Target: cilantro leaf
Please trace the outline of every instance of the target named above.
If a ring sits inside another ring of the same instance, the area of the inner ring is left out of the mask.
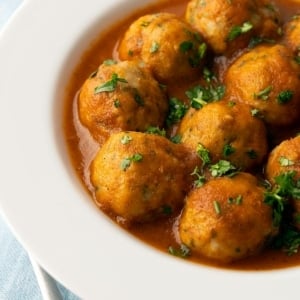
[[[238,171],[237,168],[228,161],[224,160],[220,160],[215,164],[210,166],[210,169],[209,167],[212,176],[214,177],[229,176],[234,176],[237,172]]]
[[[169,112],[166,121],[167,126],[169,127],[174,124],[178,122],[183,118],[186,113],[188,109],[187,105],[186,105],[181,101],[178,99],[174,97],[172,97],[169,101]]]
[[[111,92],[115,90],[117,86],[118,82],[127,83],[129,83],[124,78],[120,78],[116,73],[113,73],[111,78],[112,79],[99,86],[95,87],[94,92],[94,94],[97,94],[103,92]]]

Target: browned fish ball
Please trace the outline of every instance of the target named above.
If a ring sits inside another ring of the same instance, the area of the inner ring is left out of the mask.
[[[253,176],[247,173],[240,173],[233,177],[223,177],[211,180],[203,186],[197,189],[192,190],[187,197],[185,206],[179,222],[179,233],[181,242],[190,248],[192,253],[196,253],[215,260],[226,263],[245,258],[258,253],[266,246],[267,241],[277,233],[277,228],[273,228],[272,211],[270,206],[264,203],[264,188],[258,185],[257,179]]]
[[[295,54],[300,56],[300,15],[295,15],[297,16],[292,17],[292,19],[285,24],[284,29],[284,41],[288,48],[292,50]]]
[[[289,49],[281,45],[276,45],[272,46],[259,46],[239,57],[227,70],[225,77],[226,92],[228,97],[247,104],[257,111],[257,114],[264,119],[267,124],[275,126],[281,126],[290,125],[299,119],[300,111],[300,68]]]
[[[260,119],[252,115],[251,108],[247,105],[239,103],[221,101],[219,102],[211,103],[198,110],[190,109],[183,119],[178,129],[178,134],[182,135],[182,143],[194,151],[196,151],[199,144],[205,147],[210,153],[212,162],[216,162],[222,159],[231,161],[235,166],[245,170],[249,169],[260,164],[266,156],[268,148],[265,125]]]
[[[275,178],[287,172],[294,172],[294,179],[295,181],[300,179],[300,136],[296,136],[298,137],[291,138],[282,142],[272,150],[268,158],[265,170],[265,174],[267,179],[273,184],[275,184]],[[293,207],[293,213],[296,218],[294,218],[294,222],[298,229],[300,229],[299,217],[300,213],[300,199],[290,199]]]
[[[219,0],[192,0],[188,3],[185,15],[187,22],[200,32],[216,54],[231,54],[235,51],[247,47],[252,38],[268,38],[277,36],[279,14],[275,6],[268,1],[248,0],[233,0],[229,1]]]
[[[268,158],[265,170],[265,174],[268,180],[274,183],[274,178],[279,175],[286,172],[291,171],[296,171],[296,178],[300,178],[300,136],[296,136],[296,137],[288,139],[283,141],[272,150]]]
[[[185,196],[187,192],[191,187],[193,179],[191,175],[194,168],[195,162],[183,145],[173,143],[165,137],[152,134],[133,132],[120,132],[112,135],[109,138],[99,151],[94,160],[91,167],[91,181],[95,188],[96,199],[103,209],[111,212],[129,222],[135,221],[142,222],[152,220],[160,216],[166,216],[183,206]]]
[[[168,13],[157,13],[159,14],[146,15],[141,17],[131,24],[120,43],[119,50],[119,57],[124,60],[141,59],[149,66],[157,80],[163,83],[167,83],[176,80],[185,80],[197,78],[201,72],[207,50],[207,46],[198,32],[191,28],[191,26],[180,19],[176,15]]]
[[[162,127],[168,108],[168,102],[165,93],[161,88],[159,84],[154,78],[144,63],[136,61],[122,61],[124,62],[112,63],[110,62],[101,64],[96,72],[89,77],[85,82],[82,87],[79,95],[78,106],[79,117],[82,124],[88,128],[92,135],[99,143],[103,143],[112,133],[124,130],[140,131],[144,131],[150,126],[155,126]]]

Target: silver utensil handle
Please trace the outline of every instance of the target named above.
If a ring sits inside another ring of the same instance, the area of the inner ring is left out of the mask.
[[[63,298],[55,282],[52,277],[51,277],[37,264],[33,258],[29,256],[35,275],[43,297],[43,300],[63,300]]]

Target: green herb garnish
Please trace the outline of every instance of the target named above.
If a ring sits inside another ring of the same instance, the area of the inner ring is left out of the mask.
[[[122,136],[121,140],[120,140],[123,145],[125,145],[129,143],[131,140],[132,142],[132,137],[129,135],[125,135],[123,136]]]
[[[117,86],[118,82],[127,83],[129,83],[124,78],[120,78],[116,73],[113,73],[111,78],[112,79],[99,86],[95,87],[94,92],[94,94],[97,94],[103,92],[111,92],[115,90]]]
[[[285,157],[281,156],[279,159],[280,166],[285,167],[291,166],[294,165],[294,162],[291,160]]]
[[[280,92],[278,96],[277,97],[277,102],[280,104],[285,104],[287,103],[293,98],[294,92],[290,90],[285,90],[281,92]]]
[[[159,135],[164,137],[166,136],[166,132],[165,129],[160,129],[159,127],[149,126],[146,131],[146,133],[151,134]]]
[[[269,95],[273,88],[272,86],[269,86],[259,92],[254,94],[254,98],[258,99],[267,100],[269,97]]]
[[[273,208],[273,225],[278,226],[281,224],[283,213],[287,204],[288,204],[288,199],[291,198],[296,199],[300,199],[300,183],[294,179],[296,172],[294,171],[287,171],[289,172],[282,173],[274,178],[275,182],[275,186],[270,190],[266,192],[264,198],[264,202],[269,205]]]
[[[196,151],[198,156],[199,156],[203,163],[203,167],[204,166],[211,163],[211,160],[209,150],[203,146],[203,145],[199,143],[197,146]]]
[[[183,118],[186,113],[188,109],[187,105],[186,105],[181,101],[177,98],[173,97],[169,100],[169,112],[166,121],[167,126],[169,127],[174,124],[178,122]]]
[[[213,177],[230,176],[230,177],[235,175],[237,172],[238,171],[237,168],[228,161],[224,160],[218,160],[220,161],[215,164],[210,166],[210,170],[211,174]]]
[[[150,53],[155,53],[159,50],[160,46],[159,43],[158,43],[154,41],[151,46],[150,49]]]
[[[191,174],[192,176],[196,176],[197,178],[194,182],[194,186],[197,188],[202,187],[206,181],[205,175],[201,174],[201,172],[198,167],[197,165],[194,170]]]
[[[232,41],[241,35],[250,31],[253,27],[253,25],[248,21],[249,22],[245,22],[240,26],[233,26],[228,35],[227,39],[228,41]]]
[[[191,251],[185,244],[181,244],[179,248],[175,248],[171,246],[168,248],[168,252],[173,255],[178,257],[185,258],[189,257],[191,255]]]
[[[217,215],[220,215],[221,213],[221,206],[219,202],[217,201],[213,201],[213,206],[215,211]]]
[[[121,170],[126,171],[130,166],[132,162],[138,162],[142,161],[143,157],[140,153],[135,153],[137,154],[132,155],[134,156],[128,157],[122,160],[120,165],[121,169]]]
[[[225,91],[225,86],[221,85],[214,87],[213,86],[205,87],[198,85],[187,91],[186,92],[187,97],[188,97],[191,102],[191,106],[196,109],[200,109],[204,106],[211,102],[217,101],[223,98]]]
[[[223,154],[226,158],[227,157],[234,153],[236,150],[231,144],[225,144],[223,148]]]

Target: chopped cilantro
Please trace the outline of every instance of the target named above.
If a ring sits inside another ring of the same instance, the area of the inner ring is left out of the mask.
[[[134,95],[134,99],[136,103],[140,106],[144,106],[144,101],[137,91],[136,91]]]
[[[208,149],[203,146],[203,145],[199,143],[197,146],[196,151],[198,155],[202,161],[203,162],[203,166],[207,164],[210,164],[211,162],[210,154]]]
[[[192,49],[193,49],[194,45],[192,41],[183,41],[179,46],[180,51],[183,53],[185,53]]]
[[[115,99],[114,102],[114,104],[115,108],[119,108],[121,104],[120,103],[119,99]]]
[[[159,43],[158,43],[154,41],[151,46],[150,49],[150,53],[155,53],[159,50],[160,46]]]
[[[160,129],[159,127],[149,126],[146,131],[146,133],[151,134],[159,135],[164,137],[166,136],[166,132],[165,129]]]
[[[215,164],[210,166],[210,171],[212,176],[215,177],[228,176],[232,176],[236,174],[237,172],[237,168],[228,161],[224,160],[218,160],[220,161]]]
[[[213,86],[205,87],[198,85],[187,91],[186,92],[187,97],[188,97],[191,102],[191,106],[196,109],[200,109],[204,106],[211,102],[220,100],[224,96],[225,90],[225,86],[221,85],[214,87]]]
[[[217,79],[214,73],[206,67],[204,67],[203,72],[203,76],[206,82],[209,83],[214,80],[215,81],[217,81]]]
[[[189,257],[191,255],[191,251],[185,244],[181,244],[179,248],[175,248],[171,246],[168,248],[168,252],[173,255],[178,257],[185,258]]]
[[[221,206],[219,202],[217,201],[213,201],[213,206],[215,211],[217,215],[220,215],[221,213]]]
[[[194,182],[194,186],[197,188],[201,187],[202,186],[203,186],[206,181],[206,180],[205,176],[201,174],[199,169],[197,165],[194,170],[191,174],[192,176],[196,176],[197,178]]]
[[[122,136],[121,140],[120,140],[123,145],[125,145],[129,143],[131,140],[132,142],[132,137],[131,136],[126,134],[127,135]]]
[[[255,117],[261,116],[260,115],[260,110],[255,108],[251,109],[251,115]]]
[[[226,158],[227,157],[234,153],[236,150],[231,144],[225,144],[223,148],[223,154]]]
[[[167,126],[169,127],[174,124],[180,121],[186,113],[188,109],[187,105],[186,105],[178,99],[174,97],[172,97],[169,101],[169,112],[166,121]]]
[[[103,63],[105,65],[110,66],[108,65],[113,65],[117,63],[115,60],[111,59],[106,59],[108,60],[104,60]]]
[[[253,25],[248,21],[249,22],[245,22],[240,26],[237,25],[232,27],[228,35],[227,39],[228,41],[232,41],[241,35],[250,31],[253,27]]]
[[[115,90],[117,86],[118,82],[127,83],[129,83],[124,78],[120,78],[116,73],[113,73],[111,78],[112,79],[99,86],[95,87],[94,92],[94,94],[97,94],[103,92],[111,92]]]
[[[169,139],[174,143],[177,144],[181,143],[182,136],[179,134],[178,134],[174,136]]]
[[[206,43],[202,43],[201,45],[200,43],[198,50],[199,58],[202,59],[205,55],[207,51],[207,45]]]
[[[238,197],[229,197],[228,199],[228,203],[230,204],[241,205],[243,200],[243,196],[241,195],[236,196]]]
[[[277,249],[281,249],[285,252],[290,256],[294,254],[298,253],[299,248],[300,244],[300,232],[296,229],[290,225],[285,224],[282,229],[279,235],[276,236],[272,243],[272,246]]]
[[[288,202],[288,198],[300,199],[300,185],[299,181],[294,179],[296,172],[294,171],[287,171],[289,172],[282,173],[274,178],[275,182],[275,186],[270,190],[266,191],[264,198],[264,202],[269,205],[273,208],[273,225],[278,226],[281,224],[282,220],[283,213]]]
[[[143,157],[140,153],[137,153],[135,154],[130,157],[128,157],[122,160],[120,165],[121,169],[121,170],[126,171],[130,166],[132,162],[138,162],[142,161]]]
[[[294,165],[294,162],[291,160],[285,157],[281,156],[279,159],[280,166],[285,167]]]
[[[258,99],[267,100],[268,100],[270,92],[271,92],[273,88],[272,86],[269,86],[259,92],[254,94],[254,98]]]
[[[285,104],[289,102],[292,98],[294,94],[294,92],[290,90],[285,90],[281,92],[280,92],[278,96],[277,97],[277,102],[280,104]]]

